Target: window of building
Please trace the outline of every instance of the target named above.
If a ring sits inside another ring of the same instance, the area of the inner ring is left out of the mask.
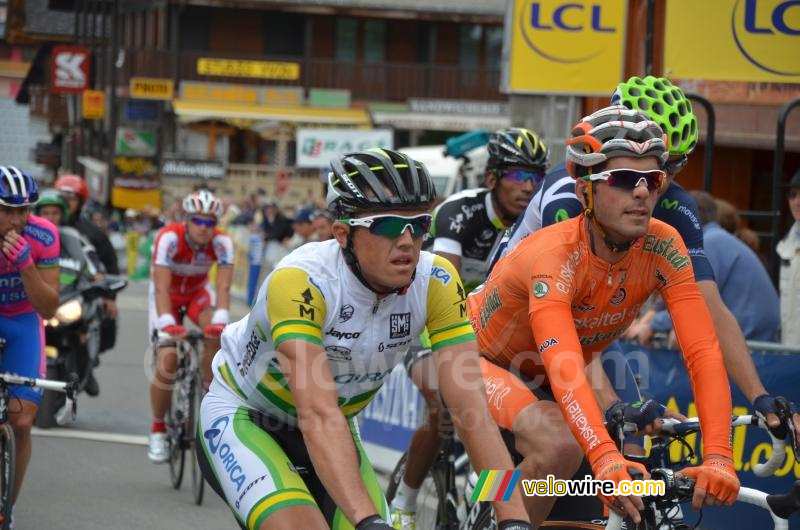
[[[485,48],[486,66],[493,68],[500,68],[502,54],[503,38],[503,28],[499,26],[494,26],[492,27],[486,28],[486,37]]]
[[[75,11],[75,0],[49,0],[48,5],[48,9],[52,10],[71,11]]]
[[[181,14],[179,34],[179,49],[190,51],[209,51],[210,24],[210,8],[191,6],[186,6]]]
[[[267,12],[265,18],[264,53],[272,55],[280,55],[296,57],[303,57],[305,50],[305,19],[304,15],[293,13]]]
[[[435,42],[436,26],[430,22],[419,22],[416,37],[416,63],[427,63],[431,61],[432,49],[431,42]]]
[[[371,19],[364,22],[364,63],[381,63],[385,62],[386,43],[386,24],[384,20],[379,20]]]
[[[339,61],[355,62],[356,58],[357,22],[355,18],[340,18],[336,20],[336,43],[335,58]]]
[[[459,65],[463,67],[478,67],[480,64],[480,52],[483,29],[481,25],[473,24],[475,25],[461,25],[459,28]]]

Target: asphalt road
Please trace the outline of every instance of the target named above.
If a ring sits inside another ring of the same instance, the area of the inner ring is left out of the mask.
[[[170,484],[168,465],[153,465],[146,458],[146,438],[151,420],[149,404],[149,384],[144,371],[147,314],[146,284],[132,284],[119,296],[120,329],[116,349],[101,355],[101,364],[96,373],[102,391],[97,398],[79,395],[77,421],[69,427],[35,432],[32,458],[16,509],[16,529],[71,529],[100,530],[183,529],[238,528],[225,504],[207,487],[203,506],[194,506],[188,470],[181,490],[175,491]],[[238,304],[232,310],[232,318],[238,319],[246,313],[248,307]]]

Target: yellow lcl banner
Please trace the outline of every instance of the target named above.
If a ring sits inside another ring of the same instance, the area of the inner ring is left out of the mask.
[[[720,0],[708,1],[686,0],[669,0],[666,4],[665,75],[679,79],[696,79],[732,81],[800,83],[800,0]]]
[[[572,1],[568,0],[514,0],[511,20],[506,19],[506,31],[511,33],[511,49],[507,89],[515,93],[554,93],[610,95],[622,78],[623,70],[627,7],[627,0]]]

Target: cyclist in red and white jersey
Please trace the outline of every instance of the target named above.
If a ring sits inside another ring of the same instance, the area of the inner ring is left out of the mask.
[[[211,361],[220,344],[219,337],[229,320],[230,288],[232,278],[234,249],[231,237],[215,227],[224,210],[222,201],[208,190],[199,190],[186,197],[182,204],[187,219],[182,223],[173,223],[162,228],[155,240],[151,281],[149,291],[149,336],[153,339],[167,337],[181,338],[188,332],[181,319],[184,315],[203,330],[205,341],[201,364],[201,374],[205,382],[211,378]],[[171,377],[176,371],[177,357],[174,347],[157,348],[156,368],[151,387],[151,401],[153,420],[149,443],[148,458],[155,463],[163,463],[169,458],[164,418],[170,401]],[[214,263],[218,265],[215,290],[208,282],[208,271]]]

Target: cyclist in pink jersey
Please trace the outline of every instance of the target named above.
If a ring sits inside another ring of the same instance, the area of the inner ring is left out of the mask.
[[[0,372],[8,372],[28,377],[42,377],[45,365],[43,318],[53,318],[58,305],[59,295],[59,274],[58,263],[60,244],[57,228],[47,220],[30,214],[31,206],[38,198],[38,189],[33,177],[12,166],[0,166],[0,336],[5,342],[0,365]],[[11,386],[10,393],[15,405],[10,407],[8,420],[14,431],[17,449],[14,494],[16,500],[31,454],[31,430],[41,394],[40,390],[22,386]]]

